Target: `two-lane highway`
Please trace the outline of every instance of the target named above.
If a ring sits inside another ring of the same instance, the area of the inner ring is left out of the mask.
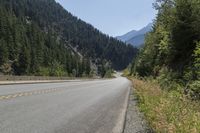
[[[120,133],[122,129],[124,116],[126,110],[126,106],[130,87],[130,82],[125,78],[119,77],[115,79],[105,80],[84,81],[53,83],[29,84],[7,85],[0,85],[0,133]]]

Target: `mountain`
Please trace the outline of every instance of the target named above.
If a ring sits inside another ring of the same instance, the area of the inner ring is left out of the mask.
[[[134,35],[138,32],[135,30],[133,30],[129,32],[124,35],[116,37],[118,39],[124,42],[127,42],[125,41],[129,40],[134,36],[136,36]]]
[[[153,25],[154,24],[150,23],[148,25],[141,29],[137,31],[135,30],[129,32],[124,35],[116,37],[118,39],[128,44],[130,44],[134,46],[139,47],[143,44],[144,44],[144,41],[146,33],[149,33],[147,32],[151,31]]]
[[[64,72],[68,75],[73,75],[77,76],[88,75],[91,71],[90,65],[95,63],[99,73],[106,73],[106,69],[111,68],[118,70],[124,69],[132,60],[136,55],[138,50],[130,45],[126,45],[122,42],[117,40],[102,33],[91,25],[77,18],[67,11],[58,3],[54,0],[4,0],[0,2],[0,73],[22,75],[59,75]]]

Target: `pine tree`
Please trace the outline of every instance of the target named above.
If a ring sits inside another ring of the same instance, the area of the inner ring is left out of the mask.
[[[22,48],[19,56],[18,67],[17,73],[21,75],[29,74],[30,66],[30,52],[26,46],[22,46]]]
[[[0,66],[7,62],[8,60],[8,49],[6,45],[6,42],[4,40],[0,40]]]

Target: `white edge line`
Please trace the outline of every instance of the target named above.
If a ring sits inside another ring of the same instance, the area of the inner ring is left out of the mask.
[[[130,92],[131,88],[131,86],[130,84],[128,91],[126,95],[125,101],[122,110],[121,108],[121,112],[118,118],[118,120],[116,126],[113,128],[112,133],[123,133],[124,129],[125,122],[126,118],[126,114],[128,105]]]

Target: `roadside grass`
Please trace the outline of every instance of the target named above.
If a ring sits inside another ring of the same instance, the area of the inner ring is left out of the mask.
[[[133,82],[136,91],[136,95],[138,98],[139,103],[138,105],[140,109],[144,114],[151,127],[155,132],[162,133],[200,133],[200,102],[192,101],[190,100],[184,95],[180,92],[176,91],[170,91],[162,90],[158,84],[158,83],[151,81],[145,81],[134,78],[130,78]]]

